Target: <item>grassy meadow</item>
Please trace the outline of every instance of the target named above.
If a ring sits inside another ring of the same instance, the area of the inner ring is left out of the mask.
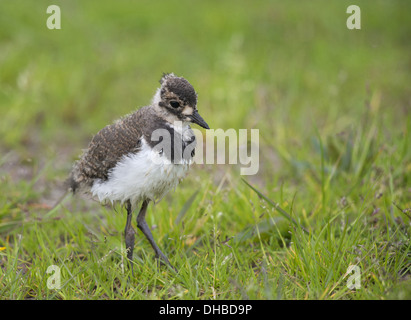
[[[346,26],[348,1],[68,1],[0,1],[0,299],[384,299],[411,299],[411,55],[410,1],[355,1],[361,9],[361,30],[349,30]],[[139,107],[149,104],[163,72],[173,72],[188,79],[198,91],[198,109],[212,129],[259,129],[259,172],[254,176],[240,176],[240,165],[194,165],[184,181],[158,204],[149,206],[147,219],[157,243],[179,272],[157,264],[151,247],[141,232],[137,231],[132,276],[127,264],[123,235],[126,218],[125,210],[118,205],[113,209],[81,196],[68,196],[56,210],[50,209],[64,192],[63,184],[73,164],[94,134],[107,124]],[[46,8],[51,4],[59,5],[61,10],[61,30],[48,30]],[[60,269],[60,289],[49,286],[52,265]]]

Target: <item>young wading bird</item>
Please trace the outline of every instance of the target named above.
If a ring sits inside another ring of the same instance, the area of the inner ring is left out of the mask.
[[[151,105],[143,107],[107,126],[95,135],[81,157],[75,164],[68,180],[69,188],[73,193],[80,191],[88,193],[101,202],[118,202],[125,206],[127,213],[127,219],[124,233],[128,259],[132,261],[135,235],[132,225],[132,213],[141,203],[141,208],[137,217],[137,225],[151,244],[155,252],[155,256],[171,266],[170,262],[157,245],[147,224],[145,218],[150,201],[156,203],[169,191],[177,186],[184,177],[193,159],[195,144],[195,136],[189,125],[194,123],[204,128],[209,129],[208,125],[197,111],[197,95],[191,84],[182,77],[178,77],[171,73],[162,75],[161,86],[157,91],[152,101]]]

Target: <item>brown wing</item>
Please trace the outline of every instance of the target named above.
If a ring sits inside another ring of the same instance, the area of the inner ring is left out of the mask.
[[[93,181],[96,179],[106,180],[110,171],[123,156],[129,153],[138,151],[141,146],[142,131],[139,127],[139,114],[136,112],[108,126],[101,130],[94,136],[89,145],[80,159],[74,166],[69,179],[69,187],[74,191],[83,185],[91,186]]]

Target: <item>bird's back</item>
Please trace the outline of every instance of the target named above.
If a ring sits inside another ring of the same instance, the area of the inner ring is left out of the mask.
[[[119,120],[112,124],[105,127],[96,134],[91,141],[81,157],[75,164],[71,172],[69,179],[69,186],[73,192],[84,187],[88,188],[92,186],[93,182],[97,179],[106,180],[110,171],[123,156],[132,152],[138,151],[141,146],[141,138],[143,135],[142,127],[144,126],[144,111],[149,107],[145,107]]]

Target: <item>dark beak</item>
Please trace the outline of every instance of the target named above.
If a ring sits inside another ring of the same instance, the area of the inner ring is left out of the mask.
[[[202,127],[206,129],[210,129],[208,125],[205,121],[200,115],[197,110],[194,110],[193,114],[188,116],[192,121],[193,123],[197,124]]]

